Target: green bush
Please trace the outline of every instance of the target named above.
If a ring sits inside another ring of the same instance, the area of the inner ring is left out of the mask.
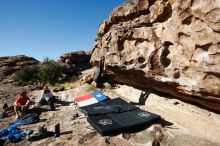
[[[17,81],[23,84],[28,84],[38,82],[40,81],[42,83],[54,85],[57,83],[61,83],[59,82],[64,79],[64,77],[62,73],[66,69],[57,62],[52,60],[49,60],[48,58],[44,60],[39,68],[35,66],[29,67],[24,67],[24,68],[20,70],[15,73],[15,78],[14,76],[15,81]]]
[[[38,67],[34,66],[29,66],[31,67],[25,67],[22,69],[16,72],[14,77],[15,81],[18,81],[23,83],[27,83],[31,81],[36,80],[38,79],[38,75],[39,71]]]
[[[39,76],[40,81],[44,83],[48,83],[52,85],[53,85],[58,82],[59,82],[59,80],[62,76],[62,68],[60,64],[54,61],[46,61],[48,62],[44,62],[44,66],[41,69],[38,76]]]

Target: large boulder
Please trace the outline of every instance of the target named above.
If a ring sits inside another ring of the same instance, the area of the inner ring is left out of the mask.
[[[60,60],[64,63],[80,64],[81,63],[88,63],[90,59],[91,55],[91,54],[90,52],[80,51],[75,51],[77,52],[73,52],[61,55],[60,58]]]
[[[183,100],[196,103],[213,110],[220,111],[220,0],[187,0],[183,1],[177,0],[133,0],[125,3],[114,10],[111,14],[108,20],[106,20],[100,25],[93,51],[91,58],[91,62],[97,62],[104,55],[106,59],[107,69],[113,75],[116,82],[123,83],[145,89],[149,88],[172,95]]]
[[[37,60],[31,57],[30,57],[23,55],[19,55],[17,56],[12,56],[0,57],[0,78],[4,78],[4,77],[12,74],[23,67],[27,66],[38,65],[40,62]]]

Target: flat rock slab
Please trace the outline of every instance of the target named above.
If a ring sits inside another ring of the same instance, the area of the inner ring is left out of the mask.
[[[50,111],[48,106],[42,106],[42,108],[46,110],[40,116],[41,121],[39,123],[21,127],[22,129],[29,128],[33,130],[35,134],[39,126],[46,125],[48,131],[54,131],[54,125],[60,122],[61,136],[57,138],[51,137],[30,143],[26,140],[21,141],[20,143],[12,144],[6,144],[8,145],[25,146],[29,145],[38,146],[48,145],[50,146],[59,145],[76,146],[80,145],[84,146],[89,145],[104,146],[102,145],[133,146],[151,146],[153,142],[158,141],[161,145],[180,146],[186,146],[190,145],[195,146],[205,146],[209,145],[216,146],[220,146],[219,133],[220,115],[214,113],[186,103],[176,99],[166,98],[153,93],[149,94],[145,104],[140,106],[141,109],[160,115],[164,119],[149,127],[133,133],[127,133],[111,136],[102,136],[95,131],[87,121],[85,115],[81,113],[75,105],[69,102],[70,100],[88,93],[92,91],[90,85],[83,85],[70,90],[62,91],[55,94],[61,98],[64,95],[69,95],[62,99],[70,104],[61,105],[57,103],[56,111]],[[118,89],[107,89],[103,92],[111,98],[123,97],[117,93]],[[40,97],[41,91],[34,91],[29,94],[36,100]],[[77,111],[78,115],[77,118],[73,118],[73,117]],[[7,118],[14,118],[12,115]],[[138,90],[136,89],[128,88],[132,90]],[[126,100],[126,97],[122,98]]]
[[[218,127],[220,126],[220,115],[190,104],[184,102],[174,98],[171,96],[157,94],[149,92],[144,105],[140,105],[140,108],[159,115],[165,120],[160,122],[160,123],[168,134],[168,138],[169,137],[179,144],[184,144],[183,139],[181,140],[181,136],[185,137],[192,137],[189,139],[194,139],[198,142],[199,139],[204,142],[195,143],[192,141],[185,143],[187,146],[187,143],[191,145],[208,144],[209,141],[213,144],[216,143],[220,144],[220,140],[218,134],[219,136],[220,131]],[[140,97],[140,93],[145,91],[138,90],[132,87],[126,86],[124,85],[119,87],[119,88],[109,92],[113,92],[116,95],[120,96],[128,101],[132,101],[136,100],[137,102]],[[178,142],[176,138],[180,141]],[[132,98],[136,97],[137,99]]]

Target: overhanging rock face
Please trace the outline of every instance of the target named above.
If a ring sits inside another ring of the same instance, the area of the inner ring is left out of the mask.
[[[106,20],[100,25],[92,55],[91,62],[97,62],[102,55],[106,57],[107,68],[113,75],[115,81],[141,88],[152,88],[158,91],[170,94],[185,101],[194,102],[213,110],[220,111],[220,0],[187,0],[183,1],[173,0],[135,0],[124,3],[112,12],[108,20]]]

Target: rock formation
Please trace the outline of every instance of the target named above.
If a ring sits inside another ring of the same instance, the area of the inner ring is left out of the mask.
[[[91,52],[87,52],[80,50],[82,51],[78,51],[64,54],[60,56],[60,60],[63,67],[67,69],[64,70],[64,74],[68,75],[69,76],[73,75],[73,74],[77,75],[81,74],[80,72],[91,67],[90,63],[89,63],[91,56]]]
[[[142,88],[151,88],[158,91],[172,95],[185,101],[196,103],[213,110],[220,111],[220,0],[135,0],[124,3],[114,10],[111,14],[108,20],[106,20],[100,25],[93,51],[91,58],[91,62],[97,62],[102,56],[106,57],[107,68],[114,76],[114,80],[118,82]]]
[[[40,63],[39,61],[33,58],[22,55],[17,55],[19,56],[14,56],[0,57],[0,79],[4,77],[12,74],[16,71],[20,69],[25,66],[27,66],[36,65]]]
[[[64,63],[71,63],[75,64],[84,63],[88,63],[90,59],[91,55],[91,53],[87,53],[84,51],[75,51],[77,52],[73,52],[61,55],[60,58],[60,60]]]

